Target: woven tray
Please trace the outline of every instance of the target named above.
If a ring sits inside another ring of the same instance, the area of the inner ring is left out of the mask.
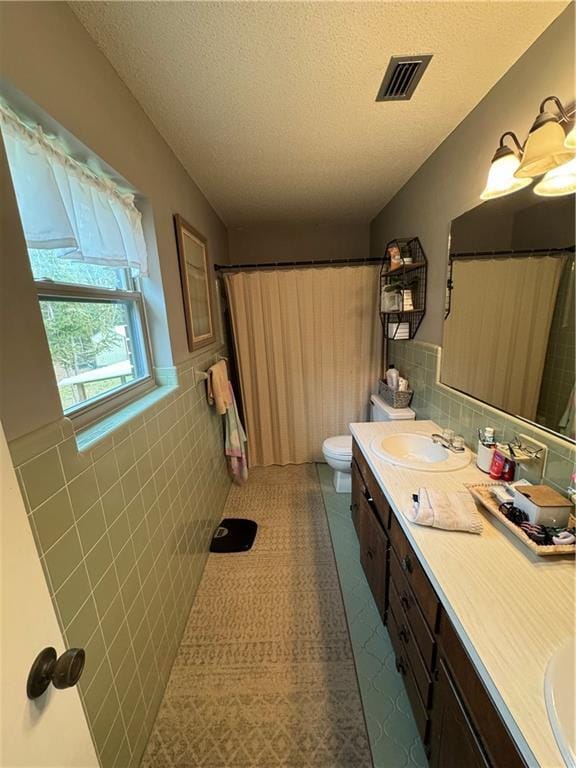
[[[576,545],[539,545],[530,539],[524,531],[509,520],[499,509],[499,505],[496,499],[492,495],[490,488],[500,483],[493,483],[491,484],[466,484],[466,486],[475,499],[479,501],[487,510],[497,518],[518,538],[533,552],[539,556],[564,555],[576,555]],[[573,527],[576,523],[576,518],[571,513],[567,527]]]
[[[400,391],[390,388],[384,381],[380,380],[379,385],[379,394],[385,401],[388,404],[394,408],[398,409],[405,408],[409,406],[413,395],[413,391]]]

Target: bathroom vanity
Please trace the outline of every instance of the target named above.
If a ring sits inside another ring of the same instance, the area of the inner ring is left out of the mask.
[[[353,437],[352,516],[359,540],[361,562],[383,621],[388,627],[398,670],[403,678],[413,714],[431,766],[438,768],[451,766],[512,768],[537,765],[558,768],[564,764],[549,723],[544,700],[545,667],[557,648],[574,632],[574,568],[571,558],[551,558],[552,562],[542,562],[488,515],[483,515],[484,530],[481,535],[439,530],[411,524],[404,514],[419,486],[461,491],[464,483],[490,482],[473,464],[454,472],[428,472],[405,469],[384,461],[369,447],[376,436],[409,431],[429,435],[440,430],[432,421],[405,424],[351,424]]]

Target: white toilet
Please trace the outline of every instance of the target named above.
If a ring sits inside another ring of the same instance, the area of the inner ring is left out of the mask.
[[[333,482],[337,493],[351,493],[352,445],[352,435],[342,435],[328,438],[323,443],[322,450],[326,463],[334,469]],[[371,395],[370,402],[370,421],[415,420],[416,413],[410,408],[397,409],[390,406],[379,395]]]

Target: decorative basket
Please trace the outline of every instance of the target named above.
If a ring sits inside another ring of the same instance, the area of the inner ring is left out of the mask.
[[[412,390],[402,391],[395,390],[391,388],[381,379],[379,382],[379,394],[385,401],[388,404],[392,407],[398,409],[409,407],[413,394]]]

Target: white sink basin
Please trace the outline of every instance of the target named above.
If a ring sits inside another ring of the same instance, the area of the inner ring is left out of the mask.
[[[552,657],[547,667],[545,675],[545,698],[548,715],[553,732],[566,766],[576,768],[576,677],[576,646],[574,638],[570,638]]]
[[[398,466],[421,471],[451,471],[465,467],[469,464],[471,456],[470,452],[467,448],[462,452],[454,452],[445,448],[440,443],[434,443],[430,436],[422,434],[410,433],[398,433],[372,439],[370,446],[371,450],[377,455],[390,463]]]

